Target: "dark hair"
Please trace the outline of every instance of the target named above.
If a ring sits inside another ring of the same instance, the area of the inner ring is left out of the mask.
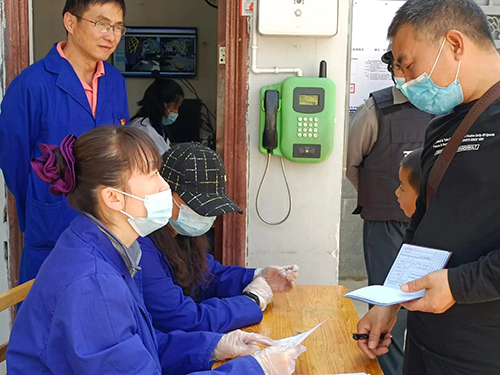
[[[62,13],[63,15],[68,12],[76,16],[81,17],[91,6],[96,5],[102,5],[108,3],[114,3],[120,6],[122,10],[124,17],[126,13],[126,6],[124,0],[66,0],[66,2]]]
[[[150,137],[142,130],[127,126],[122,127],[112,126],[101,126],[92,129],[81,136],[75,143],[73,149],[75,164],[76,186],[74,190],[68,194],[68,203],[77,210],[91,214],[96,217],[101,219],[98,210],[98,197],[96,193],[99,186],[119,187],[123,189],[127,189],[127,182],[133,172],[138,170],[144,173],[150,173],[160,166],[160,158],[158,149]],[[67,164],[63,157],[59,157],[56,152],[56,167],[61,179],[65,174]]]
[[[459,31],[475,42],[477,45],[491,47],[494,43],[488,24],[486,16],[480,7],[472,0],[409,0],[400,7],[392,21],[388,31],[388,38],[392,39],[400,28],[408,24],[413,25],[415,38],[424,38],[433,43],[439,43],[445,35],[447,31],[454,29]]]
[[[157,78],[145,91],[143,99],[137,103],[142,106],[137,113],[132,119],[139,118],[148,118],[152,126],[161,136],[165,137],[165,133],[163,128],[162,121],[165,114],[164,104],[177,103],[184,97],[184,93],[182,87],[176,82],[170,79]]]
[[[156,246],[167,258],[173,270],[176,284],[183,289],[184,295],[192,297],[195,301],[200,302],[199,300],[202,289],[213,279],[213,275],[211,274],[206,262],[206,258],[208,249],[208,243],[205,235],[194,237],[189,237],[180,235],[174,236],[167,225],[154,232],[150,236]]]
[[[404,157],[400,163],[400,168],[405,168],[408,172],[409,183],[412,188],[418,193],[419,193],[421,177],[422,172],[421,168],[421,164],[422,148],[420,148],[412,151]]]

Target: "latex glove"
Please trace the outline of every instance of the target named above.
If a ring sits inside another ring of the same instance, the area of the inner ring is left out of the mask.
[[[263,277],[257,277],[249,284],[244,288],[243,292],[247,291],[255,294],[259,297],[261,310],[264,311],[268,304],[272,301],[273,293],[271,288]]]
[[[295,364],[297,357],[306,350],[306,347],[301,345],[287,345],[283,346],[275,346],[267,348],[254,354],[254,356],[261,366],[265,375],[291,375],[295,370]]]
[[[296,265],[289,265],[287,266],[269,266],[265,268],[261,269],[260,268],[255,270],[254,278],[261,276],[265,278],[268,284],[270,285],[273,292],[286,292],[292,290],[296,283],[298,277],[298,273],[299,267]]]
[[[401,290],[404,292],[414,292],[425,289],[425,294],[423,298],[401,304],[402,306],[411,311],[419,311],[437,314],[443,313],[453,306],[456,302],[451,291],[448,280],[448,269],[445,269],[433,272],[419,279],[414,280],[401,286]]]
[[[259,334],[245,332],[240,330],[236,330],[227,334],[223,335],[213,352],[212,357],[213,360],[224,360],[247,355],[251,355],[259,351],[260,347],[255,344],[262,344],[268,346],[274,344],[274,341],[267,337]]]
[[[358,323],[357,330],[358,333],[369,334],[369,340],[360,340],[357,342],[358,346],[369,358],[374,359],[378,356],[385,354],[389,351],[389,346],[391,343],[391,336],[390,332],[397,320],[397,314],[400,308],[399,304],[391,306],[375,306],[366,313]],[[383,332],[385,334],[384,339],[380,341],[380,337]]]

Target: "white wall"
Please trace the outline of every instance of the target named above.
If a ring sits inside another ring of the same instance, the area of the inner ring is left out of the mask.
[[[216,104],[217,33],[217,10],[209,6],[202,0],[165,1],[161,0],[128,0],[125,21],[126,26],[171,27],[198,27],[198,78],[190,80],[197,90],[200,97],[215,114]],[[65,31],[62,22],[62,11],[66,0],[34,0],[34,53],[35,61],[43,58],[55,42],[65,39]],[[149,78],[126,78],[130,113],[133,117],[138,108],[136,104],[143,96],[145,90],[153,81]],[[183,86],[187,98],[195,97]]]
[[[302,67],[305,76],[317,76],[319,71],[319,62],[324,59],[328,62],[328,75],[335,83],[337,87],[335,140],[333,155],[326,161],[319,164],[296,164],[286,161],[285,163],[293,197],[293,211],[287,222],[278,226],[269,226],[260,221],[255,210],[256,193],[265,167],[267,156],[260,153],[258,149],[259,135],[259,119],[260,87],[281,81],[289,75],[256,75],[251,73],[249,79],[249,100],[248,123],[249,155],[248,248],[248,266],[263,266],[271,264],[287,264],[296,263],[301,267],[299,283],[325,285],[338,284],[339,235],[342,174],[346,97],[349,16],[350,0],[339,0],[339,32],[334,38],[258,37],[259,48],[258,59],[258,67],[293,66]],[[260,208],[265,217],[274,221],[283,217],[286,213],[287,197],[278,158],[273,157],[269,174],[262,193]]]

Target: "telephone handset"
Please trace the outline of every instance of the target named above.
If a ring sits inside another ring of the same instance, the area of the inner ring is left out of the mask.
[[[264,103],[265,119],[264,134],[263,132],[262,146],[269,152],[277,148],[278,144],[277,138],[278,136],[276,125],[277,127],[277,117],[279,106],[279,91],[275,90],[267,90],[265,93]]]
[[[267,163],[263,177],[257,192],[256,203],[256,210],[260,219],[270,225],[279,225],[288,219],[292,208],[292,198],[284,164],[284,158],[297,163],[318,163],[327,159],[332,154],[334,135],[336,87],[334,83],[326,77],[326,62],[322,61],[320,65],[320,76],[316,78],[296,77],[287,78],[283,82],[261,88],[260,138],[259,147],[261,152],[268,155]],[[288,194],[289,202],[288,212],[284,218],[277,222],[271,222],[263,218],[259,211],[259,204],[260,194],[270,165],[271,155],[280,156],[281,166]]]

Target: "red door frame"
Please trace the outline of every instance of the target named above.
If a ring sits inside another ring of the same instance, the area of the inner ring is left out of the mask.
[[[14,78],[25,68],[29,65],[29,17],[28,0],[4,0],[6,27],[4,37],[5,59],[5,80],[7,88]],[[11,288],[18,285],[18,276],[19,266],[23,244],[23,239],[22,234],[19,229],[15,201],[13,196],[9,191],[8,198],[9,244],[8,260],[9,270],[9,285]]]
[[[246,121],[248,102],[248,53],[249,43],[248,18],[240,16],[240,0],[218,0],[218,47],[226,47],[226,64],[219,64],[217,75],[217,152],[222,155],[226,168],[228,193],[245,212],[244,215],[233,213],[221,216],[217,222],[215,255],[223,264],[245,266],[246,262],[246,231],[247,187],[247,134]]]

